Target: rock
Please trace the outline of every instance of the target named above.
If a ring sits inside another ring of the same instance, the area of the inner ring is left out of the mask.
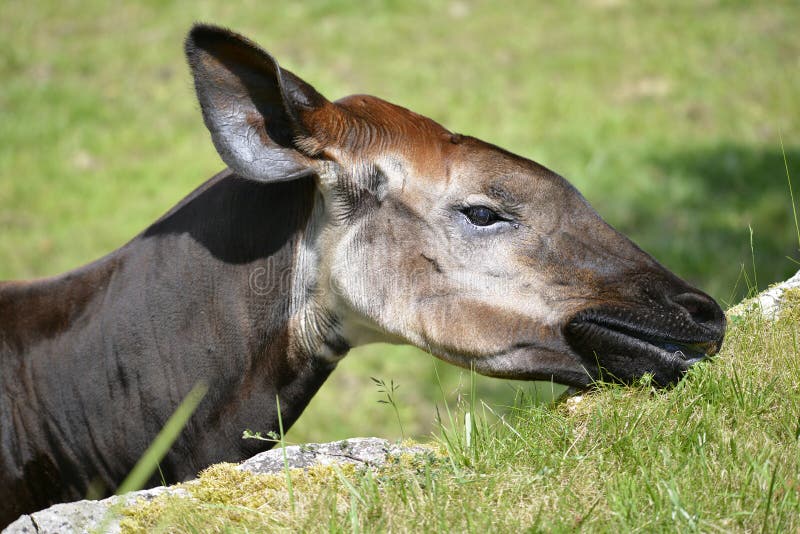
[[[395,456],[406,453],[415,454],[423,454],[432,450],[424,445],[403,446],[393,444],[386,440],[377,438],[353,438],[346,440],[321,444],[311,444],[285,447],[285,453],[289,468],[304,468],[316,465],[325,465],[347,463],[351,463],[373,468],[382,466],[389,456]],[[284,451],[280,448],[276,448],[256,455],[242,463],[239,468],[243,470],[258,474],[269,474],[279,472],[284,469]]]
[[[727,311],[727,315],[735,317],[754,311],[758,311],[767,319],[773,320],[778,317],[779,313],[783,309],[784,295],[788,289],[800,288],[800,270],[796,274],[786,281],[775,284],[751,299],[747,299],[732,307]]]
[[[120,531],[118,510],[140,499],[150,500],[164,493],[188,496],[188,492],[183,488],[162,486],[96,501],[84,500],[71,503],[58,504],[44,510],[22,516],[3,530],[1,534],[13,534],[88,533],[93,532],[116,533]],[[431,448],[423,445],[406,446],[393,444],[386,440],[377,438],[355,438],[336,442],[285,447],[286,458],[290,468],[306,468],[311,466],[350,463],[372,468],[381,467],[392,456],[403,454],[425,454],[431,452]],[[280,447],[256,455],[240,464],[239,469],[258,474],[271,474],[284,470],[284,452]]]
[[[585,399],[585,395],[574,395],[565,399],[564,402],[566,406],[567,411],[571,414],[576,414],[579,410]]]
[[[181,495],[188,495],[185,489],[161,486],[153,488],[129,493],[122,496],[115,496],[100,500],[82,500],[77,502],[56,504],[47,509],[22,516],[3,530],[2,534],[65,533],[91,533],[95,532],[112,533],[120,532],[119,522],[120,518],[114,509],[124,507],[140,499],[151,500],[157,496],[166,493]]]

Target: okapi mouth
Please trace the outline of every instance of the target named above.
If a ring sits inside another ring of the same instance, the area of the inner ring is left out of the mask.
[[[630,383],[649,373],[657,385],[666,386],[677,383],[692,365],[718,352],[722,342],[722,334],[716,325],[703,325],[673,313],[671,318],[667,318],[660,326],[650,319],[643,325],[614,313],[605,313],[596,310],[577,314],[565,327],[565,336],[570,346],[580,357],[589,374],[595,379],[609,380]],[[665,314],[659,315],[648,313],[650,317],[665,317]]]

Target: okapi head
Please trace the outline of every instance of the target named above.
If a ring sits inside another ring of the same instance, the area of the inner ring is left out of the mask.
[[[539,164],[472,137],[453,133],[430,119],[372,96],[354,95],[332,103],[246,38],[217,27],[195,26],[185,43],[203,115],[219,154],[239,177],[262,182],[288,181],[313,176],[319,192],[304,247],[297,255],[306,277],[297,300],[304,309],[297,321],[300,342],[308,352],[334,360],[352,346],[374,341],[408,342],[452,363],[492,376],[520,379],[546,379],[581,388],[600,378],[630,382],[649,372],[660,386],[676,382],[692,364],[719,349],[724,335],[725,317],[714,299],[683,281],[602,220],[577,190],[562,177]]]

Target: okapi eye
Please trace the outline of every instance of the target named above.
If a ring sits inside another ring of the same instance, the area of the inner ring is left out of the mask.
[[[463,213],[474,226],[488,226],[502,220],[494,211],[487,207],[483,206],[471,206],[473,207],[468,207],[462,210]]]

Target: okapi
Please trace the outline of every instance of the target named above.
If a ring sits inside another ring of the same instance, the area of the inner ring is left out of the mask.
[[[726,321],[716,301],[676,276],[605,222],[567,180],[536,163],[475,138],[454,133],[430,119],[372,96],[356,95],[331,102],[248,39],[219,27],[196,25],[184,43],[204,121],[227,169],[217,174],[126,245],[87,266],[54,278],[0,283],[0,525],[53,503],[83,498],[93,480],[115,489],[193,386],[203,380],[210,389],[160,466],[167,482],[185,480],[216,461],[237,462],[271,445],[241,438],[243,429],[278,430],[277,395],[284,427],[290,426],[350,347],[381,341],[413,344],[443,360],[490,376],[556,382],[585,389],[599,379],[632,382],[648,373],[660,387],[676,383],[694,363],[720,349]]]

